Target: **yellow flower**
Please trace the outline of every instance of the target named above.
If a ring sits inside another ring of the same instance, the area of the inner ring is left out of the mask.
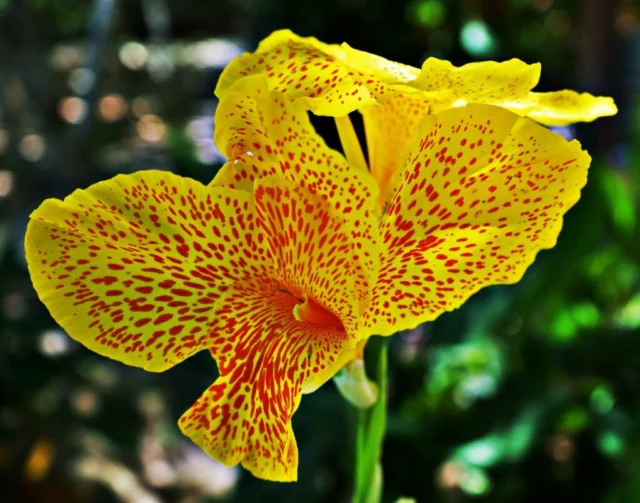
[[[309,184],[294,185],[283,176],[266,176],[256,182],[253,193],[225,188],[208,188],[197,182],[165,172],[145,171],[127,176],[122,175],[75,192],[64,200],[47,199],[31,216],[26,235],[26,256],[34,288],[55,319],[74,338],[98,354],[151,371],[164,371],[200,350],[209,349],[218,364],[220,377],[180,419],[180,429],[209,454],[229,466],[240,462],[258,477],[282,481],[296,480],[298,455],[290,420],[304,392],[313,391],[339,370],[354,353],[364,312],[371,301],[372,285],[378,270],[377,255],[368,251],[378,249],[375,220],[345,201],[338,212],[339,193],[328,199]]]
[[[263,76],[239,79],[221,100],[217,115],[216,143],[230,160],[209,187],[163,171],[145,171],[99,183],[61,200],[47,199],[31,216],[25,240],[27,260],[34,288],[57,322],[75,339],[99,354],[152,371],[164,371],[200,350],[210,350],[221,375],[179,421],[182,431],[213,457],[228,465],[240,463],[258,477],[287,482],[297,478],[298,451],[290,420],[304,393],[313,391],[361,353],[363,342],[373,334],[387,335],[419,325],[457,307],[483,286],[517,282],[540,250],[554,245],[566,211],[578,200],[590,160],[577,142],[568,142],[534,122],[497,106],[474,104],[426,116],[417,126],[385,213],[377,216],[377,185],[369,173],[352,169],[342,155],[328,148],[312,128],[304,106],[268,89]]]
[[[577,141],[568,142],[561,136],[532,121],[503,108],[490,105],[472,104],[424,116],[419,123],[406,151],[385,212],[379,215],[379,271],[364,319],[363,337],[373,334],[386,335],[413,328],[459,306],[476,291],[487,285],[518,282],[539,250],[554,246],[562,225],[562,216],[578,200],[586,179],[590,158]],[[345,182],[357,208],[373,212],[376,208],[375,182],[369,173],[349,168],[343,157],[337,152],[318,154],[329,150],[311,126],[305,106],[298,101],[290,101],[280,92],[268,90],[265,75],[254,75],[237,80],[221,99],[216,115],[216,142],[222,153],[230,159],[211,186],[250,189],[252,183],[266,174],[281,172],[298,184],[318,170],[327,171],[326,180],[333,179],[322,188],[329,197]],[[367,196],[360,199],[357,187],[366,187]]]
[[[503,107],[546,125],[563,125],[615,114],[617,109],[612,99],[568,90],[548,93],[531,92],[540,78],[540,64],[529,65],[517,59],[501,62],[479,62],[457,67],[446,61],[428,57],[420,69],[387,60],[381,57],[351,48],[348,44],[332,45],[323,43],[314,38],[299,37],[288,30],[275,32],[261,42],[256,52],[245,54],[231,62],[223,72],[216,89],[217,96],[222,98],[237,80],[250,75],[262,74],[267,77],[269,89],[283,94],[316,114],[342,117],[356,110],[362,112],[366,134],[370,169],[380,188],[380,202],[383,207],[392,198],[393,178],[403,164],[406,152],[416,134],[420,120],[425,114],[473,103],[491,104]],[[367,169],[363,156],[350,147],[351,141],[347,141],[347,157],[355,168]],[[348,128],[343,122],[338,124],[343,138]]]

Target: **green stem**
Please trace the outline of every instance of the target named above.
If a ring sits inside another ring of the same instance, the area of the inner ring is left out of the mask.
[[[386,427],[387,390],[387,337],[373,337],[367,344],[367,359],[375,364],[376,372],[374,377],[379,389],[379,395],[378,400],[371,409],[359,409],[356,436],[356,466],[355,471],[356,477],[353,503],[380,503],[382,498],[382,472],[380,459]]]

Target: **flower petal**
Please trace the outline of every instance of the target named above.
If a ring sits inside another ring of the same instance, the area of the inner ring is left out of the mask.
[[[337,317],[351,335],[357,330],[357,322],[369,303],[379,267],[377,223],[373,216],[368,217],[347,202],[327,197],[306,186],[295,185],[279,177],[269,177],[259,181],[255,192],[256,206],[260,225],[275,263],[276,276],[287,289],[297,295],[306,295]]]
[[[75,339],[99,354],[152,371],[163,371],[207,346],[214,305],[222,291],[232,283],[257,275],[267,274],[269,269],[264,252],[254,234],[252,197],[245,192],[207,188],[195,181],[161,171],[146,171],[126,176],[122,175],[75,192],[64,200],[48,199],[32,214],[25,240],[27,262],[35,289],[55,320]]]
[[[563,214],[576,203],[586,179],[590,158],[576,141],[569,143],[560,136],[537,124],[501,108],[485,105],[470,105],[429,116],[420,125],[419,134],[409,153],[401,183],[381,223],[381,232],[385,248],[381,261],[380,276],[367,317],[371,332],[386,335],[435,319],[441,313],[458,307],[477,290],[487,285],[512,283],[519,280],[540,250],[554,246],[562,225]]]
[[[341,154],[327,147],[324,141],[315,131],[304,108],[299,104],[292,103],[280,94],[268,91],[264,76],[259,75],[245,78],[235,83],[222,98],[217,108],[215,141],[222,153],[229,158],[229,162],[214,180],[211,185],[245,188],[261,177],[280,174],[297,183],[303,183],[328,195],[347,201],[357,208],[373,208],[377,192],[377,185],[369,173],[359,172],[351,168]]]
[[[595,96],[588,93],[579,93],[569,90],[563,90],[554,92],[542,93],[532,93],[529,101],[533,101],[537,104],[522,108],[514,107],[509,107],[512,111],[531,118],[543,124],[550,126],[561,126],[579,122],[591,122],[599,117],[616,115],[618,110],[612,98]]]
[[[312,37],[307,38],[299,37],[287,29],[273,33],[261,42],[255,53],[246,53],[233,61],[225,68],[216,88],[216,95],[222,98],[237,81],[247,76],[262,74],[267,80],[269,89],[281,93],[316,114],[338,117],[377,103],[381,104],[398,95],[412,96],[429,101],[431,113],[472,103],[494,104],[528,116],[548,125],[563,125],[577,121],[590,121],[602,116],[615,114],[617,110],[611,99],[566,91],[554,93],[530,93],[531,89],[539,82],[541,67],[538,63],[529,65],[517,59],[500,62],[488,61],[476,62],[457,67],[445,60],[428,57],[420,70],[351,47],[345,43],[341,45],[325,44]]]
[[[392,62],[378,56],[353,49],[345,44],[341,46],[323,43],[312,37],[300,37],[287,30],[280,30],[273,33],[261,42],[255,53],[246,53],[230,62],[221,75],[216,90],[216,95],[221,99],[236,81],[246,76],[261,73],[266,74],[270,90],[286,94],[289,99],[295,101],[318,115],[344,116],[362,106],[384,100],[395,86],[404,84],[416,78],[420,70],[401,64]],[[414,91],[407,87],[406,92]]]
[[[414,81],[420,74],[420,70],[414,67],[400,63],[394,62],[380,56],[350,47],[346,42],[340,46],[343,51],[345,63],[352,69],[362,72],[362,75],[372,76],[386,84],[394,86],[402,86]],[[386,92],[378,92],[380,84],[372,87],[372,83],[365,81],[365,83],[372,93],[380,102],[380,98],[387,99],[383,96]],[[406,92],[411,92],[408,88]]]
[[[427,92],[426,96],[434,100],[431,109],[432,114],[454,106],[459,106],[467,103],[483,103],[501,105],[505,102],[526,97],[531,89],[538,83],[541,69],[540,64],[529,65],[517,59],[501,62],[486,61],[470,63],[457,68],[446,60],[440,60],[436,58],[429,58],[423,63],[421,75],[412,85],[417,88]]]
[[[430,109],[429,101],[419,96],[397,94],[383,104],[376,104],[364,107],[361,110],[364,122],[371,173],[378,183],[380,194],[380,204],[383,208],[390,200],[393,195],[391,180],[403,165],[407,151],[413,139],[417,133],[418,125],[424,116],[428,114]]]
[[[217,338],[212,353],[218,362],[220,377],[181,418],[179,424],[182,431],[214,458],[227,465],[240,463],[257,477],[278,481],[295,481],[297,477],[298,451],[291,425],[291,417],[298,406],[305,383],[320,378],[326,381],[352,356],[347,336],[342,329],[299,322],[291,314],[299,301],[289,293],[284,293],[277,282],[262,281],[235,285],[224,293],[215,314]]]

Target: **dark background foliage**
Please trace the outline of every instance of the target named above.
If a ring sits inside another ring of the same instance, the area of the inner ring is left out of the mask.
[[[29,212],[47,197],[59,197],[118,173],[158,167],[208,182],[223,161],[212,142],[213,88],[224,63],[244,49],[251,49],[272,30],[284,27],[331,42],[347,41],[354,47],[417,66],[430,54],[461,64],[474,60],[519,58],[544,65],[540,90],[567,88],[614,96],[621,110],[617,117],[559,130],[580,139],[593,157],[589,183],[578,205],[568,215],[557,248],[543,252],[519,285],[485,289],[459,310],[413,332],[393,337],[390,348],[391,379],[389,432],[384,448],[385,502],[409,495],[421,502],[539,502],[555,498],[567,502],[637,502],[640,498],[640,331],[638,191],[640,184],[638,81],[640,74],[640,6],[635,0],[371,0],[84,0],[0,0],[0,500],[10,502],[128,502],[273,501],[292,502],[349,501],[352,477],[354,413],[330,383],[304,399],[293,420],[300,448],[299,483],[282,485],[257,480],[238,470],[224,469],[204,456],[177,431],[176,420],[215,377],[215,365],[204,353],[161,375],[149,374],[94,355],[61,333],[33,292],[26,270],[22,241]],[[337,145],[331,122],[318,120],[318,129]]]

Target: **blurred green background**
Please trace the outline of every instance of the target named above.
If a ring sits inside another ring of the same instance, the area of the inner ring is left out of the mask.
[[[0,0],[0,501],[80,503],[241,502],[348,502],[351,489],[355,414],[330,383],[304,399],[293,421],[300,448],[299,483],[284,485],[257,480],[240,470],[225,468],[205,456],[177,431],[176,420],[215,378],[215,365],[204,352],[164,374],[149,374],[94,355],[67,337],[56,325],[32,290],[26,270],[22,241],[29,213],[46,197],[60,197],[116,174],[161,167],[208,183],[223,161],[212,140],[215,84],[223,65],[275,29],[286,27],[328,42],[340,42],[418,67],[430,54],[459,64],[480,59],[519,58],[544,65],[539,91],[571,88],[614,97],[621,111],[617,117],[557,130],[563,135],[580,139],[593,157],[589,183],[578,205],[570,211],[556,249],[543,252],[519,285],[485,289],[462,308],[410,333],[394,336],[390,348],[391,381],[389,430],[384,448],[385,502],[408,495],[420,502],[571,502],[637,503],[640,499],[640,271],[638,209],[640,181],[640,3],[633,0],[370,0]],[[332,146],[338,145],[331,120],[314,121]]]

